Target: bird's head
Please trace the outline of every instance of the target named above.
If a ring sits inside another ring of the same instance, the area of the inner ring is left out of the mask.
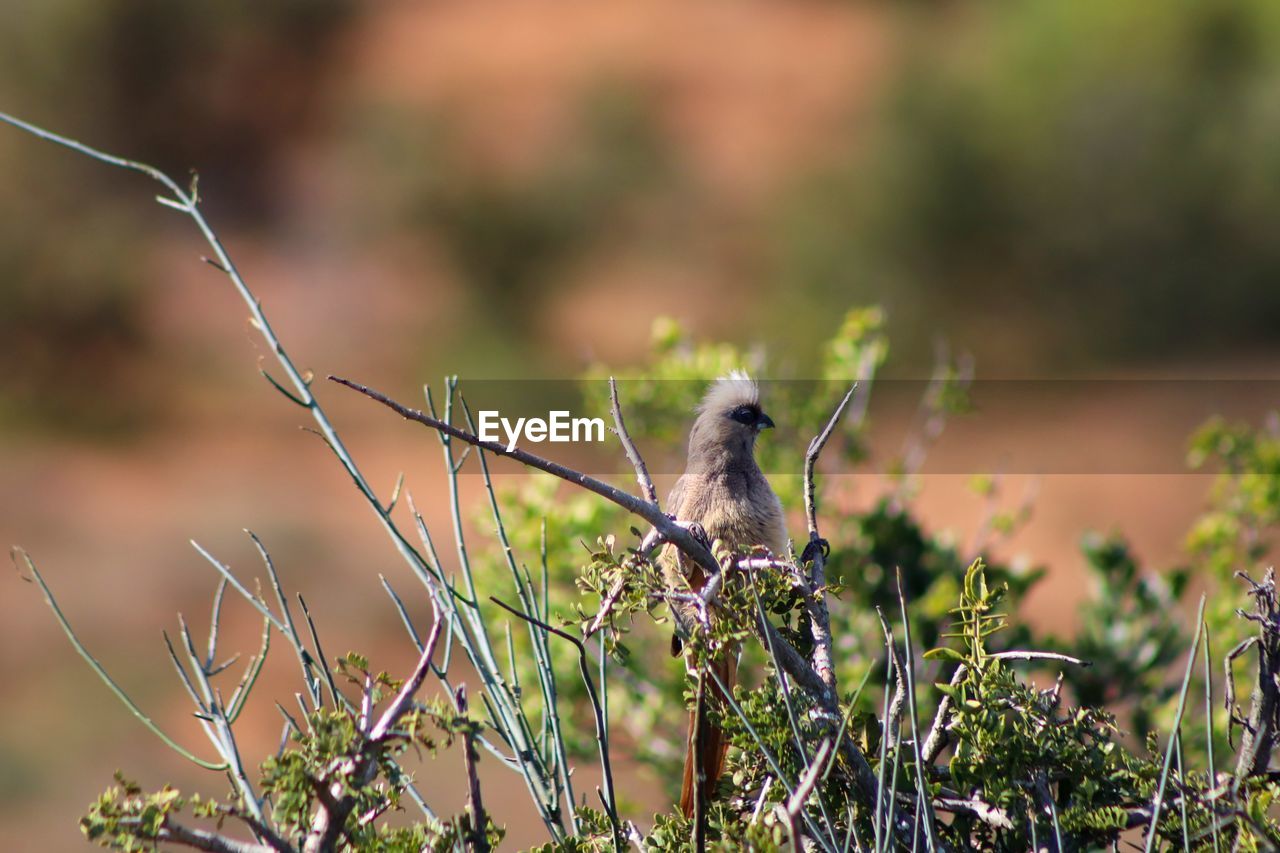
[[[775,427],[774,421],[762,410],[758,385],[744,372],[736,371],[712,383],[698,409],[698,415],[690,435],[690,457],[697,453],[751,453],[756,439],[762,430]]]

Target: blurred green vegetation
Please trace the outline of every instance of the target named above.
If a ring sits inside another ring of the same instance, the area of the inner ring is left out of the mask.
[[[1181,358],[1272,342],[1280,313],[1280,245],[1270,232],[1280,210],[1280,116],[1274,96],[1280,84],[1280,8],[1266,0],[1228,0],[1154,5],[1136,0],[1088,0],[1034,3],[969,3],[915,10],[905,26],[900,71],[892,76],[870,139],[852,134],[849,156],[805,184],[778,217],[777,272],[802,316],[826,317],[830,303],[883,302],[896,317],[895,340],[927,362],[927,329],[968,329],[963,341],[990,370],[1081,369],[1104,360]],[[1018,366],[992,363],[993,343],[1014,345],[1033,359]]]

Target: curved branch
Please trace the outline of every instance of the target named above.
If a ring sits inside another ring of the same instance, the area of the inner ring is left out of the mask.
[[[615,429],[628,459],[635,469],[638,483],[646,499],[656,507],[659,503],[655,487],[642,457],[633,442],[626,428],[619,401],[615,378],[609,377],[611,411],[615,424]]]

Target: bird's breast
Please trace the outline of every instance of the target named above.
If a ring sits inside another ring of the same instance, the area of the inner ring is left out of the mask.
[[[761,473],[755,477],[709,477],[690,484],[684,504],[676,514],[681,521],[698,521],[712,541],[720,539],[733,548],[745,549],[762,545],[775,554],[781,554],[786,546],[780,502]]]

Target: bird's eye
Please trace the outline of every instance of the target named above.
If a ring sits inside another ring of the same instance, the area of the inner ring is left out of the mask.
[[[730,417],[737,422],[748,425],[754,423],[756,419],[756,414],[750,406],[741,406],[730,412]]]

